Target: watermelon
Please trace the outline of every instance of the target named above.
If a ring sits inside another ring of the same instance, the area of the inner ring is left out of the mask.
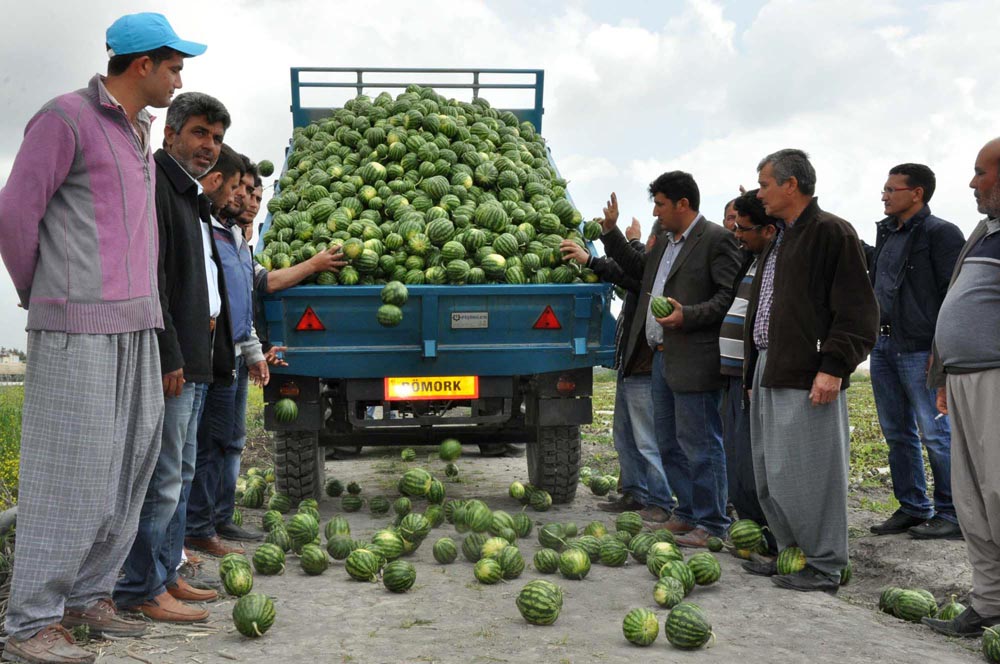
[[[459,473],[459,469],[457,465],[453,463],[448,463],[445,467],[445,473],[446,477],[453,479],[458,477]]]
[[[406,592],[414,585],[416,578],[416,569],[411,563],[401,560],[396,560],[387,564],[383,569],[382,576],[384,586],[390,591],[396,593]]]
[[[364,501],[361,497],[353,494],[347,494],[342,497],[341,504],[342,509],[346,512],[357,512],[363,507]]]
[[[301,546],[314,540],[319,534],[319,525],[316,519],[310,514],[300,512],[292,517],[289,521],[287,528],[289,536],[291,537],[293,548],[301,548]]]
[[[431,528],[435,528],[441,525],[444,521],[444,510],[441,504],[431,504],[424,510],[424,516],[430,524]]]
[[[281,494],[275,493],[270,499],[268,503],[268,510],[274,510],[282,514],[289,512],[292,508],[292,501],[288,496]]]
[[[447,564],[454,562],[457,557],[457,548],[454,540],[448,537],[442,537],[434,543],[432,550],[434,558],[438,563]]]
[[[478,562],[482,556],[482,548],[484,544],[489,538],[484,533],[471,533],[464,538],[462,546],[462,551],[464,556],[469,562],[474,563]]]
[[[658,605],[669,609],[673,608],[682,601],[686,594],[683,583],[673,576],[660,577],[654,586],[653,594],[654,600]]]
[[[227,574],[237,567],[244,567],[252,573],[251,564],[245,555],[236,552],[227,554],[220,560],[219,569],[220,580],[224,580]]]
[[[252,638],[260,637],[273,625],[276,614],[272,600],[264,594],[256,593],[249,593],[239,598],[234,605],[232,612],[233,624],[242,635]]]
[[[588,523],[584,530],[584,534],[587,535],[597,537],[601,537],[607,534],[607,529],[603,522],[597,521],[593,521]]]
[[[575,580],[581,580],[585,578],[589,572],[591,567],[591,563],[590,558],[584,550],[577,548],[568,548],[560,554],[559,567],[560,572],[565,578]]]
[[[547,511],[552,505],[552,497],[548,492],[540,489],[538,489],[531,493],[530,504],[533,509],[537,511]]]
[[[987,661],[996,664],[1000,664],[1000,629],[993,627],[985,627],[982,642],[982,651]]]
[[[552,574],[559,570],[559,553],[552,549],[546,548],[542,548],[535,553],[533,559],[533,564],[536,570],[544,574]]]
[[[696,579],[694,574],[687,564],[681,561],[673,560],[669,560],[661,567],[660,574],[660,578],[667,576],[671,576],[678,579],[684,585],[685,593],[690,593],[696,585]]]
[[[623,634],[628,641],[638,646],[647,646],[653,643],[659,634],[659,626],[658,619],[652,611],[642,608],[637,608],[630,611],[623,620]]]
[[[965,606],[957,601],[957,596],[952,594],[949,601],[941,605],[937,611],[936,617],[941,620],[950,621],[957,617],[966,610]]]
[[[669,642],[674,646],[680,649],[696,649],[706,644],[712,637],[712,628],[702,609],[693,603],[682,602],[674,607],[665,619],[664,632]]]
[[[599,558],[602,544],[599,538],[592,535],[584,535],[567,541],[567,547],[578,548],[582,549],[587,553],[591,560],[596,560]]]
[[[558,523],[545,524],[539,531],[538,536],[538,542],[544,547],[556,550],[561,551],[565,545],[565,540],[567,536],[564,526]]]
[[[283,424],[287,424],[294,421],[299,415],[299,408],[294,401],[286,397],[275,402],[273,407],[274,413],[274,420]]]
[[[891,586],[885,588],[881,591],[878,606],[879,610],[890,614],[894,613],[894,609],[896,601],[902,593],[903,589]]]
[[[402,461],[407,462],[411,462],[416,460],[417,455],[415,450],[411,448],[404,448],[401,453],[401,457]]]
[[[274,164],[269,160],[261,160],[257,165],[258,174],[262,177],[270,177],[274,172]]]
[[[408,514],[412,511],[412,504],[410,499],[406,496],[402,496],[393,501],[392,508],[395,513],[400,516],[404,516]]]
[[[505,546],[495,558],[501,567],[503,579],[510,580],[519,577],[525,567],[525,562],[518,548],[514,546]]]
[[[583,235],[586,240],[591,241],[597,240],[602,233],[603,229],[601,224],[598,220],[594,220],[585,223],[583,227]]]
[[[847,564],[841,571],[840,585],[844,586],[849,584],[852,578],[853,574],[853,567],[852,563],[849,559]]]
[[[903,590],[896,599],[893,605],[893,614],[897,617],[912,622],[920,622],[923,617],[930,617],[934,616],[937,610],[937,605],[933,598],[914,590]]]
[[[442,460],[448,462],[454,461],[461,455],[462,447],[461,443],[455,439],[451,438],[443,440],[439,447],[439,455]]]
[[[280,512],[275,510],[268,510],[262,517],[262,526],[264,530],[268,532],[278,526],[284,526],[284,521]]]
[[[593,494],[597,496],[604,496],[608,494],[611,488],[611,484],[604,476],[599,476],[597,477],[592,477],[590,481],[590,488]]]
[[[231,518],[232,523],[237,526],[243,526],[243,517],[242,512],[238,509],[234,508]]]
[[[345,517],[341,516],[335,516],[328,521],[324,528],[324,535],[328,540],[337,535],[344,535],[349,536],[351,532],[349,524]]]
[[[444,503],[445,498],[445,489],[443,484],[439,480],[433,479],[428,489],[427,496],[428,502],[439,505]]]
[[[381,301],[385,304],[389,304],[401,307],[408,301],[408,292],[405,285],[399,281],[394,280],[387,283],[382,289],[380,293]]]
[[[650,301],[650,311],[655,318],[664,318],[670,315],[673,311],[673,306],[665,296],[655,296]]]
[[[480,557],[497,557],[501,551],[509,545],[508,541],[501,537],[490,537],[484,541],[480,549]]]
[[[430,522],[421,514],[412,512],[402,517],[399,526],[400,535],[406,540],[410,542],[419,543],[423,541],[430,532],[431,528]]]
[[[318,528],[319,517],[318,509],[310,505],[303,504],[299,504],[298,514],[305,514],[311,516],[317,523]]]
[[[312,543],[304,545],[301,549],[299,556],[300,564],[304,572],[309,575],[320,575],[325,571],[328,565],[328,561],[326,553],[321,547]]]
[[[376,582],[381,565],[380,560],[380,556],[370,549],[361,548],[357,548],[349,554],[345,560],[345,569],[350,577],[355,580]]]
[[[525,495],[525,486],[521,482],[515,481],[510,484],[508,495],[516,500],[521,500]]]
[[[403,555],[404,547],[403,538],[394,531],[383,529],[375,533],[372,537],[371,543],[368,548],[374,552],[379,553],[384,558],[389,561],[394,560]]]
[[[707,549],[711,552],[721,552],[724,547],[724,543],[722,539],[718,537],[713,537],[708,538],[706,545]]]
[[[780,552],[776,562],[778,575],[784,575],[795,574],[806,568],[806,557],[801,548],[792,546],[793,547],[787,547]]]
[[[385,327],[394,327],[399,325],[402,321],[403,315],[401,310],[398,306],[390,304],[384,304],[378,308],[376,317],[379,324]]]
[[[523,618],[528,622],[535,625],[551,625],[558,619],[563,603],[563,594],[561,589],[556,585],[545,580],[533,580],[526,584],[518,594],[516,601],[516,605]]]
[[[721,565],[714,555],[708,552],[701,552],[693,555],[688,559],[687,564],[694,577],[695,581],[697,585],[710,585],[718,581],[721,576]]]
[[[351,552],[357,548],[354,541],[347,535],[335,535],[329,539],[327,545],[327,552],[334,560],[343,560],[347,558]]]
[[[500,565],[494,558],[482,558],[475,563],[474,570],[475,578],[481,583],[489,585],[497,583],[503,578],[502,570]]]
[[[488,531],[492,521],[492,512],[485,504],[477,500],[473,500],[466,504],[464,512],[466,521],[469,528],[475,532],[480,533],[484,533]]]
[[[344,492],[344,486],[340,481],[334,478],[330,478],[325,485],[325,492],[330,497],[338,497]]]
[[[388,513],[390,509],[390,504],[388,500],[385,496],[380,495],[374,497],[369,500],[369,509],[372,515],[379,516]]]
[[[263,543],[255,551],[253,557],[253,566],[258,573],[266,576],[279,574],[283,572],[285,567],[285,552],[279,547],[270,543]]]
[[[755,550],[759,545],[763,538],[762,528],[755,522],[749,519],[741,519],[731,524],[728,532],[730,541],[736,549]]]
[[[615,526],[617,531],[624,531],[629,533],[634,536],[640,533],[643,528],[643,523],[642,518],[637,512],[631,511],[621,512],[616,519]]]
[[[400,486],[400,492],[407,496],[418,497],[422,497],[426,496],[433,479],[428,472],[420,468],[414,468],[405,472],[401,479]]]
[[[284,552],[288,552],[292,550],[293,544],[292,540],[284,526],[274,528],[268,532],[265,538],[265,542],[272,544],[278,547]]]
[[[512,517],[513,527],[517,537],[522,538],[529,537],[533,529],[534,523],[531,518],[523,512],[518,512]]]
[[[607,566],[616,567],[622,566],[626,563],[629,553],[625,544],[615,538],[601,543],[599,558],[602,564]]]
[[[650,547],[658,541],[652,533],[642,532],[632,537],[629,545],[629,549],[632,556],[637,562],[644,564],[647,562],[647,557]]]
[[[246,566],[241,565],[233,568],[222,578],[223,587],[229,595],[236,597],[241,597],[247,594],[252,590],[253,584],[253,575],[248,565]]]
[[[261,488],[253,486],[248,486],[243,495],[241,502],[242,506],[253,509],[260,508],[263,504],[264,496],[263,491]]]

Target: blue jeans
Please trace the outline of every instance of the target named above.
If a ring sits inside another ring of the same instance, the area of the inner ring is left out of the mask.
[[[957,524],[951,489],[951,433],[947,416],[940,417],[936,407],[936,391],[926,386],[928,351],[900,352],[889,336],[879,336],[870,358],[871,381],[880,424],[889,448],[889,462],[894,494],[905,514],[922,519],[929,519],[936,515]],[[926,448],[934,481],[933,505],[928,497],[921,444]]]
[[[726,462],[722,437],[722,425],[720,412],[721,390],[694,392],[673,392],[668,385],[663,370],[663,353],[656,351],[653,358],[652,379],[652,393],[656,435],[664,469],[670,486],[675,493],[677,505],[674,511],[676,517],[716,535],[723,536],[731,520],[726,516],[727,491]]]
[[[624,377],[619,374],[617,384],[613,430],[614,444],[619,456],[621,492],[631,494],[636,501],[646,505],[657,505],[669,511],[673,508],[674,502],[663,467],[655,435],[651,389],[651,376],[643,374]]]
[[[180,396],[165,399],[164,420],[160,451],[142,506],[137,535],[123,567],[123,575],[116,584],[113,597],[117,605],[124,608],[135,607],[165,592],[166,574],[163,553],[168,548],[167,541],[168,532],[181,500],[185,465],[184,452],[189,436],[193,436],[197,428],[197,420],[193,418],[197,394],[196,383],[186,383]]]
[[[194,475],[197,455],[197,433],[209,385],[205,383],[195,384],[196,394],[182,456],[182,489],[177,508],[168,528],[160,554],[160,566],[166,586],[172,586],[177,582],[178,568],[181,563],[185,536],[187,507]]]
[[[216,526],[229,522],[234,507],[236,479],[239,473],[240,454],[245,442],[245,416],[248,372],[243,358],[236,358],[237,379],[230,385],[212,384],[208,389],[197,437],[197,462],[187,507],[186,536],[197,538],[207,538],[216,535]]]

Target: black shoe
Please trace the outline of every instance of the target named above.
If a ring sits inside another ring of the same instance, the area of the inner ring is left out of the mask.
[[[834,580],[814,569],[808,566],[798,573],[786,575],[776,575],[771,577],[772,583],[782,588],[804,592],[822,591],[836,593],[839,588],[839,582]]]
[[[597,504],[597,508],[603,511],[614,513],[621,513],[627,511],[634,511],[638,512],[647,506],[641,503],[635,499],[632,495],[627,493],[623,496],[615,500],[611,500]]]
[[[202,572],[198,566],[185,563],[180,568],[177,573],[191,586],[197,589],[204,590],[219,590],[223,587],[220,581]]]
[[[216,527],[216,534],[222,538],[235,541],[259,541],[264,539],[264,535],[248,531],[230,522]]]
[[[931,519],[917,526],[909,528],[908,532],[911,537],[917,539],[939,539],[960,540],[964,538],[958,524],[938,516],[936,516]]]
[[[951,620],[943,620],[925,617],[920,621],[937,632],[948,636],[973,638],[981,636],[985,627],[991,627],[1000,625],[1000,616],[984,617],[980,616],[972,607],[968,607],[958,616]]]
[[[751,554],[751,558],[743,562],[741,566],[747,572],[754,575],[770,577],[777,575],[777,567],[776,560],[765,557],[758,554]]]
[[[870,532],[877,535],[883,535],[898,534],[906,532],[913,527],[923,524],[926,520],[908,515],[900,510],[897,510],[891,517],[882,523],[871,527]]]

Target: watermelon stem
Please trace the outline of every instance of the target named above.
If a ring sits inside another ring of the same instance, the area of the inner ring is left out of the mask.
[[[706,649],[710,649],[715,645],[717,640],[714,631],[710,632],[710,637],[705,647]]]

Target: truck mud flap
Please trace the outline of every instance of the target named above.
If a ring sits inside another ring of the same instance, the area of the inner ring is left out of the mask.
[[[590,398],[577,398],[573,399],[538,399],[536,408],[529,408],[527,414],[527,424],[546,427],[551,426],[568,426],[584,424],[590,424],[592,420],[592,403]]]

